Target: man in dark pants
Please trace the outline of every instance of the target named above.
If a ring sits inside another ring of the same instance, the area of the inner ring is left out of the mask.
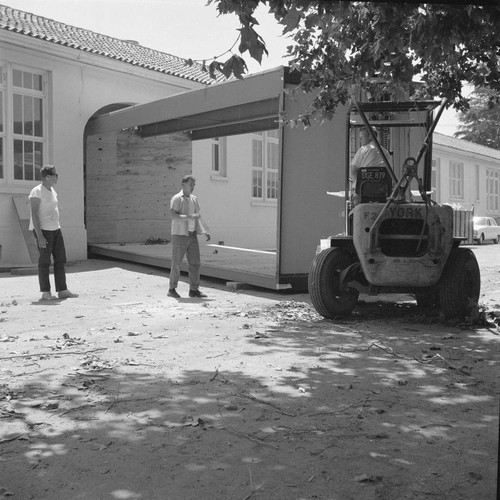
[[[201,220],[200,207],[196,197],[192,193],[194,189],[196,180],[192,175],[185,175],[181,182],[182,190],[171,198],[170,209],[172,220],[172,258],[170,276],[170,282],[168,296],[176,298],[181,298],[176,289],[180,275],[180,267],[185,254],[187,256],[190,286],[189,297],[203,298],[207,295],[199,291],[200,277],[200,252],[197,234],[206,234],[206,240],[210,241],[210,235]]]
[[[38,276],[42,300],[51,300],[78,297],[67,289],[65,268],[66,260],[66,255],[64,241],[59,222],[59,214],[57,194],[54,187],[58,180],[58,175],[54,166],[49,165],[42,167],[40,174],[42,183],[32,189],[29,196],[31,212],[30,223],[30,230],[33,230],[39,250],[38,271]],[[51,255],[53,258],[55,286],[58,297],[52,295],[49,278]]]

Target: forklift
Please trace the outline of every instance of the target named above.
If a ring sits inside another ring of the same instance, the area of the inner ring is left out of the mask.
[[[446,318],[463,318],[477,308],[480,292],[480,271],[474,252],[459,245],[466,237],[454,234],[454,219],[452,206],[438,204],[432,197],[431,185],[432,165],[432,135],[446,104],[446,100],[406,101],[358,102],[352,99],[347,112],[347,134],[345,170],[345,191],[339,194],[345,198],[345,231],[341,234],[322,239],[309,270],[308,288],[313,306],[324,318],[329,319],[351,315],[361,293],[372,295],[395,293],[413,294],[419,307],[440,308]],[[354,145],[362,128],[369,133],[380,160],[377,164],[361,166],[353,177],[351,167]]]

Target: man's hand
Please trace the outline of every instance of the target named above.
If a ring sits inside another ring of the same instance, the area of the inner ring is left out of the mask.
[[[37,235],[37,237],[38,247],[43,248],[45,248],[47,245],[47,241],[43,235],[42,233],[41,235]]]

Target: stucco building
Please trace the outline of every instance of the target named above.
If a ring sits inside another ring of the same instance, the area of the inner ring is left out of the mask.
[[[87,233],[85,225],[84,143],[85,127],[92,116],[186,91],[201,88],[214,82],[198,64],[187,66],[183,59],[147,48],[130,41],[120,40],[0,5],[0,214],[0,265],[31,263],[29,239],[25,239],[26,214],[27,206],[23,201],[35,183],[42,164],[55,164],[60,172],[58,187],[61,216],[69,259],[78,260],[87,258]]]
[[[435,132],[433,139],[434,143],[433,156],[433,189],[436,194],[436,201],[440,203],[448,203],[474,209],[474,214],[479,215],[493,217],[500,223],[500,151],[473,143],[444,135]]]

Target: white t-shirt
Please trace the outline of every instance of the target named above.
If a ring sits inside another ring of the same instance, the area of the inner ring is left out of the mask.
[[[387,166],[382,155],[377,147],[374,143],[369,143],[358,150],[351,163],[352,168],[352,172],[355,177],[359,168],[365,167],[382,166]],[[389,154],[383,147],[382,150],[386,156],[387,159],[389,156]]]
[[[60,228],[58,204],[57,194],[54,188],[50,190],[41,184],[33,188],[29,195],[29,199],[34,198],[38,198],[41,200],[39,208],[40,229],[53,231]],[[32,230],[34,229],[32,214],[30,209],[30,222],[29,229]]]
[[[192,215],[199,212],[200,208],[197,199],[194,195],[186,196],[184,195],[182,190],[171,198],[170,208],[172,209],[181,215]],[[172,218],[171,233],[173,235],[183,235],[188,236],[190,231],[195,231],[199,233],[205,232],[202,227],[199,219],[184,219]]]

